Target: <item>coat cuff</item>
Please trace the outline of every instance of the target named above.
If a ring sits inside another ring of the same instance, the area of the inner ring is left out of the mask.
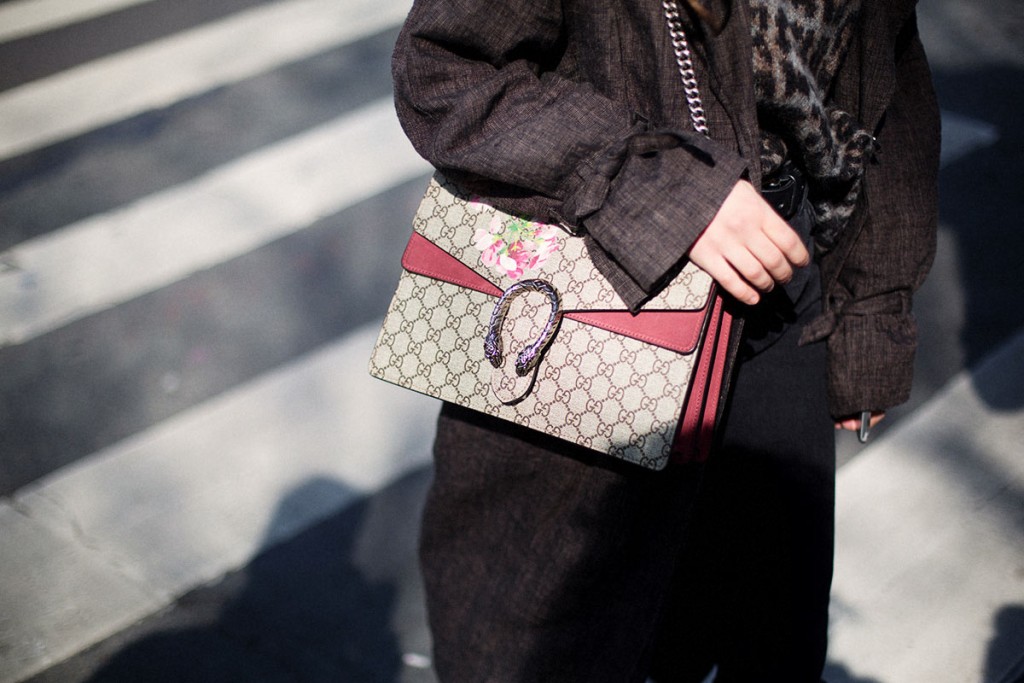
[[[629,307],[634,311],[664,286],[684,263],[684,258],[692,245],[711,221],[735,185],[747,171],[746,162],[737,154],[729,152],[698,136],[661,131],[641,134],[629,140],[622,161],[609,163],[595,173],[572,195],[575,200],[567,203],[588,234],[608,257],[595,259],[597,265]]]
[[[830,412],[835,418],[857,414],[864,410],[885,410],[908,400],[912,382],[914,358],[917,339],[917,327],[914,318],[908,313],[840,316],[835,320],[835,328],[828,337],[829,373],[828,399]]]

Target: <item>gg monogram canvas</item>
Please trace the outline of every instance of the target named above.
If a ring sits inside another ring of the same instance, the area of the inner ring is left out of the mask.
[[[690,263],[663,291],[634,316],[594,266],[582,239],[560,228],[505,213],[474,199],[438,172],[431,181],[414,221],[414,232],[402,258],[403,272],[371,358],[370,371],[373,376],[446,401],[453,402],[652,469],[662,469],[674,454],[677,459],[703,459],[709,444],[727,352],[730,321],[708,275]],[[526,369],[516,367],[518,354],[532,346],[538,349],[536,364]],[[493,326],[498,348],[494,363],[485,356],[485,339]]]

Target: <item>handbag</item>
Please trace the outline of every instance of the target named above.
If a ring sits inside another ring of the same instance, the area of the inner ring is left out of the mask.
[[[709,452],[731,360],[732,319],[711,277],[691,263],[634,315],[592,262],[583,239],[562,227],[503,212],[476,197],[441,172],[434,173],[413,221],[413,231],[402,257],[402,274],[371,356],[370,374],[391,383],[491,415],[657,471],[671,461],[704,461]],[[663,3],[695,130],[707,134],[689,51],[674,1]]]

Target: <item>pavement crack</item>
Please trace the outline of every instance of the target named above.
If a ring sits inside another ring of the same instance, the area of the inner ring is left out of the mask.
[[[12,254],[0,255],[0,275],[17,272],[22,270],[16,257]]]
[[[76,516],[61,498],[38,488],[30,494],[45,506],[45,511],[40,509],[40,505],[29,502],[28,496],[16,500],[16,508],[27,517],[64,535],[67,539],[91,550],[99,550],[94,541],[88,535]]]

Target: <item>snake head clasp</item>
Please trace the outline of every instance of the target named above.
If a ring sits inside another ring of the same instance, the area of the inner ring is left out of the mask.
[[[552,285],[544,280],[533,279],[518,282],[508,287],[498,300],[492,312],[487,334],[484,340],[484,355],[495,368],[500,367],[503,363],[503,347],[501,339],[501,329],[513,299],[526,292],[541,292],[547,296],[551,305],[550,314],[539,337],[520,352],[515,361],[515,373],[521,377],[526,376],[536,367],[541,355],[555,334],[562,317],[561,299],[558,293]]]

